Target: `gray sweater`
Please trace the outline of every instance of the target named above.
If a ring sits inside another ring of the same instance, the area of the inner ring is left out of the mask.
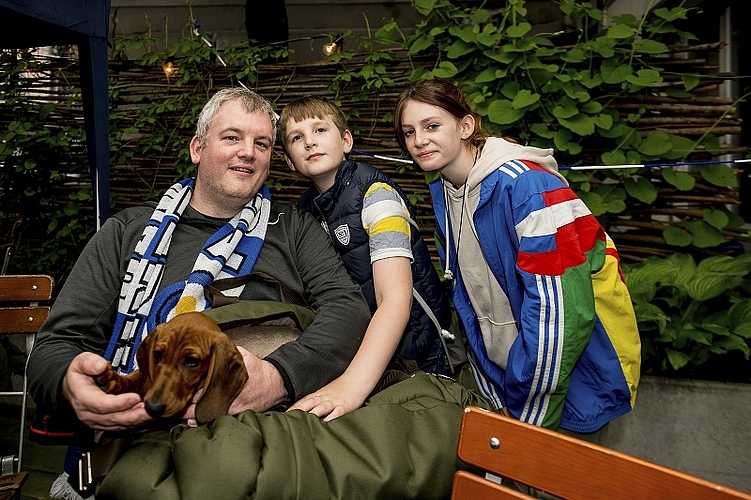
[[[291,403],[318,389],[342,373],[356,353],[370,319],[370,311],[357,285],[351,279],[326,233],[310,214],[300,212],[294,206],[273,202],[266,237],[253,271],[271,275],[302,299],[317,313],[315,320],[296,341],[282,346],[266,358],[281,372]],[[72,410],[61,394],[61,384],[67,368],[74,357],[87,350],[102,355],[108,344],[117,313],[117,304],[122,282],[130,257],[156,205],[146,205],[123,210],[108,220],[85,247],[54,303],[49,317],[40,330],[28,366],[29,390],[36,404],[48,412],[71,416]],[[206,239],[228,220],[206,217],[188,206],[174,232],[160,289],[187,277]],[[274,285],[255,280],[242,292],[241,300],[281,300]]]

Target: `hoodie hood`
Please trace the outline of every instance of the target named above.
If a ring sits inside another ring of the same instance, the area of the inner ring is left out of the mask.
[[[468,191],[472,191],[482,180],[505,163],[512,160],[526,160],[536,163],[560,178],[568,185],[567,181],[558,171],[558,165],[553,156],[553,149],[544,149],[517,144],[498,137],[488,137],[478,160],[470,172],[466,182]]]

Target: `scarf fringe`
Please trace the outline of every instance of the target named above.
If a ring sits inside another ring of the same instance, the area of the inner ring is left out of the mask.
[[[52,499],[75,500],[84,500],[72,487],[68,482],[69,475],[64,472],[59,476],[58,476],[52,484],[49,491],[49,497]],[[95,496],[90,496],[87,500],[95,500]]]

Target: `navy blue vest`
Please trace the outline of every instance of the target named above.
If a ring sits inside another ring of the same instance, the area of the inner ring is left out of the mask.
[[[407,204],[414,219],[414,211],[402,189],[384,173],[367,164],[346,160],[339,167],[332,187],[320,195],[313,186],[301,196],[299,207],[313,214],[320,221],[325,221],[332,240],[353,280],[359,284],[372,312],[376,311],[376,304],[370,259],[369,237],[362,226],[361,215],[364,194],[372,184],[380,182],[390,185]],[[447,328],[452,320],[448,301],[443,293],[441,284],[427,247],[418,230],[413,225],[411,232],[413,286],[428,304],[443,328]],[[410,318],[398,350],[403,357],[416,360],[420,366],[434,344],[438,333],[433,323],[417,301],[413,300]]]

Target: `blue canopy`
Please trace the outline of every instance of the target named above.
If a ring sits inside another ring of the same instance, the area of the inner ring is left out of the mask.
[[[87,146],[95,205],[97,230],[109,215],[109,140],[108,55],[107,34],[111,0],[0,0],[0,17],[6,27],[0,31],[0,48],[23,48],[56,45],[77,45],[79,49],[81,80]]]

